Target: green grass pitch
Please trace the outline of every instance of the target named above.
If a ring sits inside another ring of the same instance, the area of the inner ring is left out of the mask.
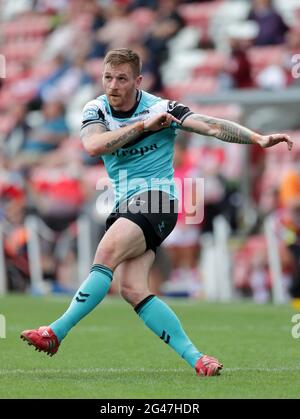
[[[6,317],[6,338],[0,338],[0,398],[54,398],[137,399],[141,398],[158,399],[166,398],[177,399],[226,398],[300,398],[300,339],[293,339],[291,332],[293,325],[291,318],[295,313],[290,306],[256,305],[250,303],[212,304],[191,300],[167,300],[178,315],[187,333],[199,349],[220,359],[225,366],[221,376],[204,378],[197,377],[194,372],[178,355],[146,328],[128,304],[117,298],[109,297],[88,316],[77,325],[62,344],[57,355],[51,358],[43,353],[36,352],[18,337],[23,329],[36,327],[49,323],[63,313],[70,299],[65,297],[34,297],[13,295],[0,298],[0,313]]]

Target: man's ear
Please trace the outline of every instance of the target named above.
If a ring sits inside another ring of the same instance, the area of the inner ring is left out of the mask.
[[[144,76],[140,75],[136,78],[136,86],[138,89],[141,85],[143,77]]]

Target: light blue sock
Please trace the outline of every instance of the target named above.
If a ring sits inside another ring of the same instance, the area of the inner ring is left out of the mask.
[[[194,368],[197,361],[203,354],[197,350],[184,331],[179,320],[176,315],[164,302],[154,295],[150,295],[135,307],[135,310],[140,317],[149,328],[160,338],[177,352],[180,356]]]
[[[59,342],[65,337],[72,327],[74,327],[79,321],[96,307],[103,299],[109,290],[112,279],[112,270],[102,265],[96,264],[92,266],[89,276],[82,284],[75,295],[67,311],[57,320],[50,325],[50,327],[58,338]]]

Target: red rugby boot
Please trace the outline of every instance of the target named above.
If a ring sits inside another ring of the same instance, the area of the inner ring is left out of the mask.
[[[201,376],[213,376],[220,375],[220,371],[222,370],[223,366],[216,358],[206,355],[204,355],[200,357],[195,366],[196,373]]]
[[[28,342],[29,345],[35,346],[36,350],[45,352],[52,357],[58,350],[60,344],[56,336],[50,327],[46,326],[42,326],[37,329],[30,330],[26,330],[21,333],[20,338]]]

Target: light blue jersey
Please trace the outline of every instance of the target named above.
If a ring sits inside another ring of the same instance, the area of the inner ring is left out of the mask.
[[[174,178],[173,159],[176,128],[171,127],[155,132],[146,132],[138,138],[109,154],[101,155],[110,179],[114,187],[116,202],[127,199],[134,194],[150,190],[160,190],[169,194],[174,200],[177,196]],[[137,103],[129,112],[122,112],[114,110],[110,105],[105,94],[87,103],[83,111],[83,127],[96,123],[102,124],[110,131],[121,128],[141,120],[145,120],[157,114],[164,112],[170,113],[182,122],[188,116],[192,114],[189,108],[179,103],[159,98],[144,91],[137,91]]]

